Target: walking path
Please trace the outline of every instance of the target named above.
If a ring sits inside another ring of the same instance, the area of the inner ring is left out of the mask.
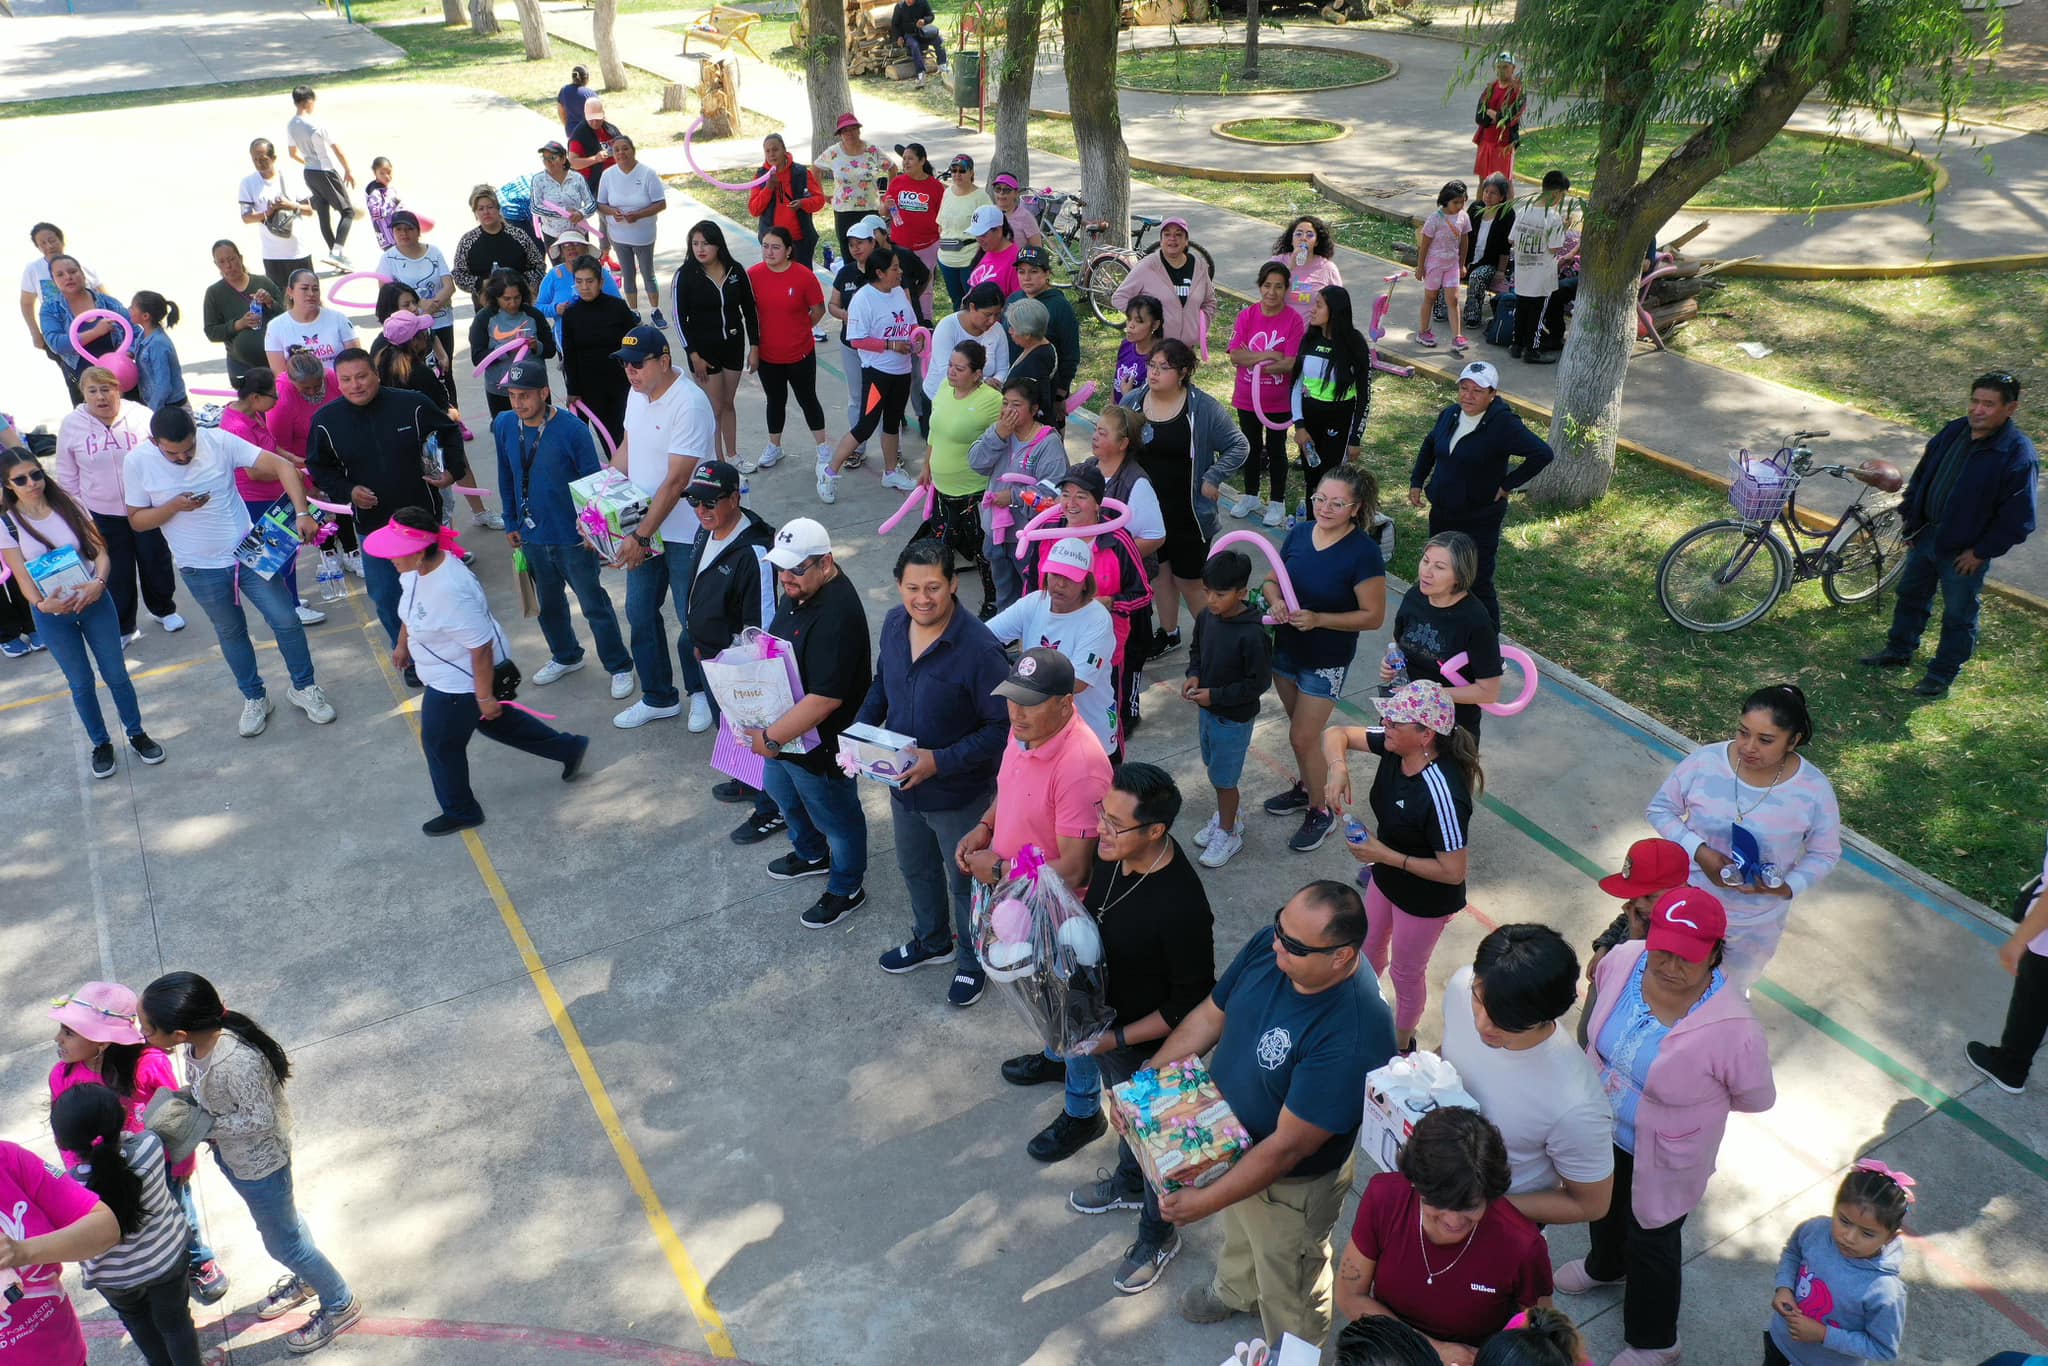
[[[1818,396],[1665,352],[1642,351],[1632,363],[1621,414],[1622,440],[1677,467],[1725,480],[1732,450],[1769,448],[1795,429],[1826,429],[1834,434],[1823,445],[1829,459],[1887,458],[1910,472],[1929,435]],[[1132,184],[1132,211],[1184,216],[1218,262],[1224,284],[1248,294],[1252,266],[1269,255],[1277,226],[1142,183]],[[925,109],[888,100],[863,88],[856,100],[876,142],[921,138],[937,162],[964,149],[986,167],[994,138],[958,129]],[[746,62],[742,90],[745,104],[781,119],[793,149],[809,145],[809,110],[801,81],[773,64]],[[677,19],[671,14],[620,14],[617,37],[636,65],[694,85],[696,59],[680,55],[681,37],[660,27]],[[1491,360],[1501,369],[1505,395],[1519,407],[1548,419],[1555,398],[1558,366],[1531,366],[1508,358],[1505,350],[1475,337],[1471,357]],[[1991,582],[2048,604],[2048,534],[2041,534],[1993,564]],[[1439,41],[1332,28],[1325,30],[1337,39],[1402,40],[1402,80],[1434,61],[1447,74],[1453,48]],[[1382,277],[1406,267],[1342,246],[1337,259],[1356,296],[1380,293]],[[1415,349],[1403,324],[1384,343],[1385,350],[1438,379],[1454,379],[1459,367],[1446,352]],[[1427,111],[1413,105],[1415,123],[1335,145],[1389,149],[1388,156],[1450,115],[1442,108]],[[1847,481],[1816,479],[1801,490],[1802,505],[1835,515],[1856,495]],[[1063,157],[1032,151],[1033,182],[1078,185],[1079,166]],[[579,8],[548,11],[549,30],[572,42],[590,43],[590,16]],[[650,151],[648,160],[665,174],[688,173],[681,148]],[[1413,306],[1415,283],[1410,279],[1396,299]],[[1959,416],[1970,376],[1957,374]],[[1359,95],[1393,86],[1392,81],[1337,94]],[[1204,133],[1204,148],[1237,146]],[[1039,78],[1041,91],[1057,83],[1049,72]],[[2048,506],[2048,472],[2043,472],[2042,500]]]

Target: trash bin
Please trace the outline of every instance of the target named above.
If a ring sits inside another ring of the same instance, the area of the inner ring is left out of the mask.
[[[963,51],[952,53],[952,61],[956,107],[963,109],[980,109],[984,103],[982,87],[983,77],[983,54],[979,51]]]

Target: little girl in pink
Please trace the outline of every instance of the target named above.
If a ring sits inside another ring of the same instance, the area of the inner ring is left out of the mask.
[[[1459,180],[1446,183],[1439,192],[1437,209],[1424,223],[1419,232],[1418,270],[1424,290],[1415,339],[1420,346],[1434,348],[1438,343],[1430,322],[1437,299],[1442,295],[1450,319],[1461,319],[1459,292],[1467,237],[1472,229],[1464,210],[1469,198],[1465,184]],[[1463,350],[1470,344],[1461,332],[1452,338],[1453,350]]]

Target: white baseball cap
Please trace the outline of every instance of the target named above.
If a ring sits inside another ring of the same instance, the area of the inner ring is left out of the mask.
[[[984,205],[976,209],[968,224],[968,235],[977,237],[1001,226],[1007,221],[1006,216],[999,207],[992,205]]]
[[[1472,381],[1489,389],[1498,390],[1501,385],[1497,369],[1490,362],[1476,361],[1469,364],[1460,372],[1459,379]]]
[[[774,544],[766,556],[771,563],[782,569],[792,569],[809,558],[831,553],[832,547],[828,532],[818,521],[808,518],[799,518],[791,521],[777,532]]]
[[[1068,537],[1060,540],[1053,546],[1043,566],[1043,572],[1049,574],[1055,573],[1076,581],[1087,581],[1092,573],[1092,550],[1086,541],[1077,537]]]

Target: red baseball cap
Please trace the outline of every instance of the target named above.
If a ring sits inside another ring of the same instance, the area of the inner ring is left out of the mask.
[[[1681,845],[1659,837],[1636,841],[1625,855],[1620,873],[1602,878],[1598,884],[1603,891],[1616,898],[1625,899],[1658,894],[1686,883],[1692,865]]]
[[[1693,963],[1706,963],[1726,937],[1727,921],[1723,904],[1710,892],[1688,886],[1670,889],[1661,895],[1650,913],[1647,940],[1647,951],[1673,953]]]

